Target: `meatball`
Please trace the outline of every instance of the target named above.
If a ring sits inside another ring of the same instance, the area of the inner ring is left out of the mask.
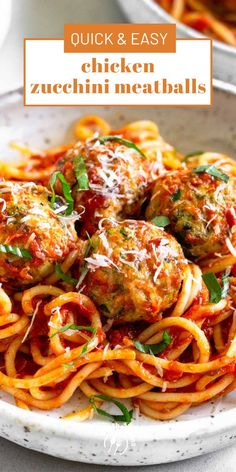
[[[76,234],[72,225],[64,222],[63,218],[58,217],[51,208],[48,199],[48,191],[44,187],[31,183],[0,182],[0,282],[7,282],[12,286],[16,286],[24,284],[31,284],[39,281],[48,274],[53,271],[53,264],[62,261],[69,252],[76,247]]]
[[[156,156],[152,156],[146,157],[135,145],[131,147],[115,137],[103,142],[101,138],[90,140],[83,144],[79,144],[72,150],[58,164],[58,168],[63,174],[72,189],[72,194],[75,204],[75,210],[81,214],[81,221],[82,234],[88,233],[93,234],[96,230],[100,219],[108,217],[114,217],[118,219],[123,219],[127,217],[139,217],[141,208],[149,193],[153,182],[159,172],[160,164]],[[56,192],[61,193],[61,183],[57,182]]]
[[[230,233],[231,228],[236,222],[235,216],[236,204],[235,185],[233,177],[230,177],[214,166],[212,168],[204,166],[190,169],[185,168],[169,173],[158,178],[154,187],[152,197],[146,211],[147,219],[151,219],[158,215],[164,215],[168,217],[170,222],[169,228],[181,243],[187,255],[193,258],[203,258],[218,252],[227,252],[226,240]]]
[[[160,319],[162,312],[170,307],[176,302],[183,278],[184,269],[186,262],[181,247],[173,237],[151,223],[141,221],[125,220],[121,222],[110,220],[103,223],[101,229],[94,234],[90,240],[90,252],[85,258],[85,262],[88,273],[84,281],[85,285],[84,291],[94,302],[104,316],[114,319],[118,322],[129,322],[144,320],[151,322]]]

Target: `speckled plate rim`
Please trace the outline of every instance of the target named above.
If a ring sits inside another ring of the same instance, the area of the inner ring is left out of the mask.
[[[206,435],[213,436],[235,429],[236,433],[236,407],[227,411],[218,413],[214,416],[209,416],[197,418],[193,420],[184,420],[177,422],[157,422],[151,419],[149,424],[142,425],[140,422],[138,428],[135,422],[127,426],[129,435],[131,434],[135,442],[143,443],[145,438],[145,442],[149,442],[156,438],[171,441],[195,436],[199,439]],[[87,422],[78,422],[65,420],[51,417],[32,411],[25,410],[1,400],[0,401],[0,412],[1,420],[7,421],[14,420],[21,424],[25,428],[29,428],[39,432],[43,431],[48,434],[74,439],[78,439],[82,437],[86,440],[94,440],[99,439],[99,442],[104,441],[108,435],[114,433],[114,423],[104,420],[104,430],[99,429],[99,434],[95,427],[96,422],[92,420]],[[116,429],[116,435],[117,439],[123,439],[124,435],[124,426],[120,429]]]

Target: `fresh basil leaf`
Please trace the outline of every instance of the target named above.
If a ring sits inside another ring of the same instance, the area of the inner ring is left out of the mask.
[[[89,345],[94,341],[96,335],[96,331],[97,332],[95,328],[93,329],[95,330],[94,333],[95,333],[93,337],[86,343],[85,343],[81,352],[79,356],[78,357],[79,360],[82,356],[83,358],[83,355],[87,353]]]
[[[86,233],[88,240],[87,245],[85,249],[84,256],[84,260],[87,257],[90,251],[93,247],[93,244],[90,236],[88,232],[86,232]]]
[[[137,350],[144,353],[153,355],[161,353],[167,346],[171,343],[172,339],[168,332],[164,330],[161,343],[153,344],[144,344],[137,340],[134,340],[134,344]]]
[[[193,169],[193,171],[191,172],[196,173],[204,173],[204,172],[216,178],[225,182],[226,184],[229,180],[229,176],[218,169],[213,165],[203,165]]]
[[[73,278],[68,274],[63,271],[60,264],[58,262],[55,266],[55,272],[59,278],[66,282],[67,283],[71,285],[76,285],[78,282],[78,280]]]
[[[7,253],[12,254],[18,257],[30,260],[32,257],[31,253],[27,250],[23,248],[21,248],[17,246],[13,246],[5,244],[0,244],[0,252],[3,253]]]
[[[72,330],[79,331],[83,331],[83,330],[92,332],[93,334],[92,338],[87,341],[84,345],[80,354],[76,359],[80,359],[85,353],[86,355],[89,346],[94,340],[96,336],[97,330],[95,327],[87,326],[82,326],[71,324],[67,324],[51,335],[50,338],[54,337],[55,335],[66,331],[70,329]]]
[[[153,224],[159,227],[165,227],[169,225],[170,223],[170,221],[168,217],[166,216],[157,216],[155,217],[150,221],[153,223]]]
[[[174,202],[179,200],[181,196],[181,190],[179,189],[177,189],[176,192],[173,193],[171,197],[172,201]]]
[[[86,248],[85,247],[84,258],[86,258],[87,257],[89,253],[91,248],[92,248],[92,246],[88,240],[88,242]]]
[[[146,157],[144,153],[132,142],[126,139],[122,138],[118,136],[114,136],[110,135],[112,136],[106,136],[100,137],[98,138],[100,143],[103,144],[104,144],[108,141],[112,141],[119,142],[124,145],[135,150],[137,152],[143,157],[145,158]]]
[[[191,152],[185,155],[184,160],[185,161],[186,161],[190,158],[196,156],[204,154],[204,151],[194,151],[196,152]]]
[[[222,298],[222,290],[220,285],[214,273],[210,272],[209,273],[203,274],[202,273],[202,278],[207,287],[209,291],[210,297],[210,303],[218,303]]]
[[[68,330],[80,331],[84,331],[83,330],[92,332],[94,335],[96,332],[96,328],[89,326],[82,326],[74,324],[67,324],[65,325],[57,331],[53,333],[50,337],[51,338],[60,333],[62,333]]]
[[[97,394],[90,397],[89,401],[93,408],[95,412],[103,416],[105,416],[114,421],[119,422],[125,422],[127,425],[131,422],[133,414],[133,410],[128,410],[125,405],[117,400],[116,400],[109,396],[101,394]],[[114,405],[118,407],[122,414],[123,415],[114,415],[109,413],[102,409],[97,407],[95,403],[95,398],[99,399],[113,403]]]
[[[51,200],[50,203],[52,208],[53,208],[56,200],[56,196],[54,187],[55,187],[56,180],[58,179],[61,181],[63,194],[64,197],[68,206],[65,212],[65,215],[71,215],[72,212],[74,207],[74,201],[71,194],[71,189],[69,184],[66,180],[64,176],[60,171],[56,171],[52,176],[49,183],[51,188],[52,194]]]
[[[88,175],[84,159],[82,155],[78,155],[80,156],[76,156],[73,161],[75,174],[78,185],[78,190],[87,190],[89,187],[89,182]]]

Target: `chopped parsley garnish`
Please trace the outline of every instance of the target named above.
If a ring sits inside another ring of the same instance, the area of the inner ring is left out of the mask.
[[[75,157],[73,161],[75,174],[78,186],[77,185],[78,190],[87,190],[89,187],[89,182],[88,175],[84,159],[82,155],[80,154],[80,155]]]
[[[50,337],[51,338],[60,333],[62,333],[68,330],[80,331],[84,331],[82,330],[93,332],[91,333],[96,334],[96,328],[89,326],[82,326],[74,324],[67,324],[65,325],[57,331],[53,333]]]
[[[168,332],[164,331],[162,336],[162,340],[160,343],[154,344],[144,344],[137,340],[134,340],[134,345],[138,351],[148,354],[154,355],[160,353],[171,343],[172,339]]]
[[[32,257],[31,253],[27,250],[23,248],[21,248],[17,246],[13,246],[5,244],[0,244],[0,252],[3,253],[7,253],[12,254],[18,257],[30,260]]]
[[[169,225],[170,223],[170,221],[168,217],[166,216],[157,216],[155,217],[150,221],[153,223],[153,224],[159,227],[165,227]]]
[[[125,405],[117,400],[116,400],[109,396],[101,394],[97,394],[90,397],[89,401],[95,412],[112,420],[113,421],[118,422],[122,422],[128,424],[131,422],[133,414],[133,410],[128,410]],[[114,415],[109,413],[103,409],[100,408],[96,406],[95,402],[96,398],[101,400],[110,402],[117,406],[119,410],[120,410],[122,414],[120,415]]]
[[[126,139],[122,138],[118,136],[114,136],[110,135],[112,136],[106,136],[100,137],[98,138],[100,143],[103,144],[104,144],[108,141],[112,141],[119,142],[124,145],[135,150],[137,152],[143,157],[145,158],[146,157],[145,155],[133,142]]]
[[[193,169],[193,173],[206,173],[216,178],[217,179],[224,181],[226,184],[229,180],[229,176],[218,169],[213,165],[203,165]]]
[[[60,264],[58,262],[55,266],[55,272],[60,279],[61,279],[67,283],[71,285],[76,285],[78,282],[78,280],[73,278],[69,274],[64,272],[62,269]]]
[[[229,287],[229,283],[228,276],[226,275],[225,274],[222,278],[222,288],[220,285],[214,273],[210,272],[205,274],[204,275],[203,273],[202,278],[207,287],[209,291],[210,297],[210,303],[216,303],[220,302],[221,299],[226,297],[228,292]]]
[[[52,191],[52,195],[50,203],[53,209],[56,201],[56,194],[54,189],[55,185],[57,179],[59,179],[62,185],[62,188],[63,194],[67,204],[67,208],[65,212],[65,215],[69,216],[72,212],[74,207],[74,201],[71,194],[71,189],[69,184],[62,173],[60,171],[56,171],[52,176],[49,183],[50,183],[51,191]]]
[[[172,201],[174,202],[179,200],[181,196],[181,190],[179,189],[177,189],[176,192],[173,193],[171,197]]]

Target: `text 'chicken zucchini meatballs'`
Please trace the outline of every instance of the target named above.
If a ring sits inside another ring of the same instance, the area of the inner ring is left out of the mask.
[[[84,281],[85,285],[84,292],[92,299],[103,315],[121,322],[129,322],[141,320],[154,321],[160,319],[162,312],[173,305],[177,299],[183,278],[186,262],[181,248],[175,238],[153,224],[142,221],[125,220],[119,223],[113,220],[103,221],[99,231],[93,235],[86,251],[85,264],[88,272]]]
[[[205,164],[197,167],[193,167],[189,169],[183,166],[181,169],[163,175],[158,178],[154,187],[152,197],[146,212],[147,219],[151,219],[157,215],[164,215],[168,217],[170,226],[168,227],[175,235],[182,245],[189,257],[196,258],[203,258],[216,253],[221,253],[228,252],[227,242],[231,236],[231,230],[236,221],[235,214],[236,206],[235,183],[235,179],[213,164]]]
[[[106,217],[114,217],[118,219],[123,219],[130,216],[135,217],[139,216],[142,205],[149,194],[151,185],[158,174],[160,163],[155,155],[151,157],[147,156],[132,142],[117,136],[107,136],[87,141],[85,144],[79,144],[64,157],[58,164],[58,168],[63,174],[72,189],[72,194],[75,204],[75,210],[81,213],[81,222],[84,234],[87,230],[92,235],[96,230],[100,219]],[[61,185],[58,181],[56,189],[61,194]],[[80,211],[84,207],[84,213]]]
[[[48,274],[53,271],[54,263],[63,261],[65,257],[75,246],[77,237],[72,225],[65,222],[58,216],[54,212],[49,203],[48,198],[49,195],[47,189],[32,182],[26,183],[19,183],[3,181],[0,186],[0,282],[7,282],[13,286],[24,284],[31,284],[41,280]]]

